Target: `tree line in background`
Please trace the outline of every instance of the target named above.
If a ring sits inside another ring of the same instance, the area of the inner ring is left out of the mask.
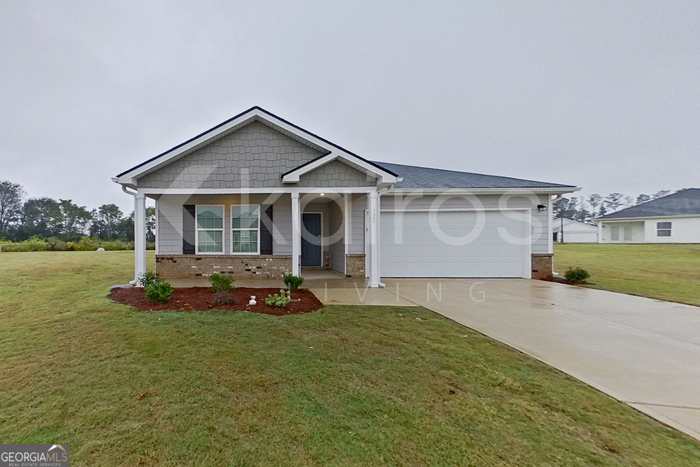
[[[86,237],[104,241],[113,241],[132,242],[134,238],[134,214],[126,215],[114,204],[108,204],[89,210],[84,206],[78,206],[70,200],[56,200],[47,197],[26,199],[26,193],[21,185],[7,181],[0,181],[0,239],[7,241],[22,242],[32,238],[46,239],[53,238],[67,242],[76,242]],[[147,242],[155,242],[155,208],[147,208]]]
[[[554,214],[556,219],[564,218],[586,223],[591,223],[595,218],[610,214],[619,210],[644,203],[674,193],[670,190],[663,190],[652,194],[639,194],[636,198],[631,196],[626,196],[621,193],[612,193],[604,197],[598,194],[593,194],[587,197],[563,197],[554,202],[553,208]]]

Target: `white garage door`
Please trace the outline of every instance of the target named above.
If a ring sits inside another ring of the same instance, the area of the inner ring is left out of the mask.
[[[380,275],[384,277],[529,277],[530,261],[530,248],[527,242],[505,241],[511,238],[515,239],[529,237],[529,225],[525,218],[530,214],[519,210],[506,213],[498,211],[487,211],[482,213],[483,228],[478,228],[478,213],[466,211],[440,211],[432,218],[437,221],[437,227],[431,228],[429,212],[382,212],[380,220]]]

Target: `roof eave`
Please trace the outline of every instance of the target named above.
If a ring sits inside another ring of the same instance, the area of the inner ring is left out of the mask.
[[[324,149],[328,152],[336,152],[343,155],[349,160],[356,159],[364,164],[374,167],[374,170],[379,170],[390,178],[398,175],[343,148],[280,117],[257,106],[255,106],[184,142],[116,176],[119,184],[134,183],[136,179],[151,171],[155,170],[165,165],[184,152],[194,149],[199,145],[204,145],[208,141],[237,126],[246,124],[250,120],[257,118],[264,120],[271,124],[296,135],[312,144]]]
[[[490,194],[511,193],[526,194],[530,193],[537,194],[547,194],[554,195],[570,193],[580,191],[581,187],[569,186],[557,186],[553,187],[482,187],[460,188],[413,188],[393,187],[386,193],[388,194],[417,193],[415,192],[429,193],[459,193],[482,194]]]

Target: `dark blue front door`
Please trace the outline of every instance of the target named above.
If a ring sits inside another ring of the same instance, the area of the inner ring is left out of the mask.
[[[321,213],[306,213],[302,215],[302,222],[306,232],[302,235],[301,250],[301,266],[322,266],[321,225]]]

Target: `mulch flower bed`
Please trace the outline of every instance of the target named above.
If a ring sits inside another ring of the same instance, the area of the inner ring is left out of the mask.
[[[215,295],[206,287],[175,288],[169,302],[161,304],[145,298],[143,288],[133,287],[135,288],[114,288],[108,297],[119,303],[132,306],[143,311],[164,311],[168,310],[185,311],[206,311],[211,309],[237,311],[246,311],[277,316],[306,313],[316,311],[323,306],[313,293],[306,289],[301,289],[291,294],[292,301],[285,308],[271,307],[264,303],[266,297],[271,294],[280,293],[280,288],[238,288],[234,291],[228,292],[229,296],[238,298],[236,303],[225,305],[214,305]],[[257,304],[252,307],[248,305],[251,296],[255,296]]]

